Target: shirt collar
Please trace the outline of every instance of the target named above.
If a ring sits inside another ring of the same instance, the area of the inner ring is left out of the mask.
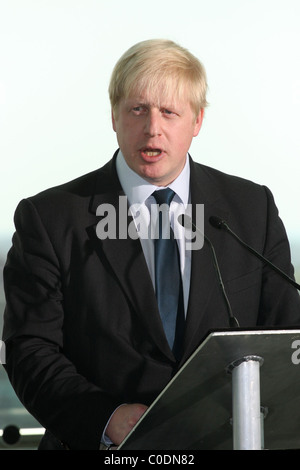
[[[122,152],[119,150],[116,161],[116,168],[119,179],[124,192],[128,199],[129,205],[138,204],[143,204],[154,191],[162,188],[148,182],[131,169],[126,162]],[[172,189],[176,194],[173,198],[186,205],[189,201],[189,192],[190,170],[189,159],[187,154],[185,166],[179,175],[168,187]]]

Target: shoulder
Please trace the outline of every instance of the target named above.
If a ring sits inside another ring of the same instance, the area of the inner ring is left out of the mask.
[[[246,200],[250,199],[254,201],[259,200],[266,200],[271,194],[270,190],[265,186],[245,178],[227,173],[211,167],[191,161],[191,180],[193,184],[211,200],[215,200],[220,199],[228,201],[231,203],[238,203],[239,199]]]
[[[51,205],[51,203],[61,203],[66,204],[76,202],[76,204],[81,201],[88,200],[94,195],[98,193],[105,192],[110,188],[117,187],[119,183],[115,167],[115,162],[113,158],[102,167],[63,183],[46,189],[38,193],[27,198],[31,203],[38,206],[43,205]]]
[[[248,188],[252,190],[260,190],[265,187],[249,179],[221,171],[215,168],[192,161],[192,170],[195,174],[198,179],[202,180],[206,180],[213,184],[219,186],[232,187],[232,185],[235,187],[241,187],[246,189]]]
[[[100,168],[78,177],[62,184],[48,188],[36,194],[26,198],[20,201],[16,209],[15,216],[15,220],[28,220],[36,214],[47,224],[60,225],[68,224],[71,220],[74,224],[82,217],[87,217],[90,210],[90,206],[95,195],[107,191],[107,188],[111,188],[118,185],[118,181],[114,175],[114,165],[112,159],[106,164]]]
[[[226,173],[204,165],[192,162],[191,183],[192,200],[203,204],[208,215],[214,215],[227,218],[230,222],[233,230],[238,230],[241,236],[248,236],[253,230],[253,237],[257,236],[259,231],[262,235],[266,232],[268,226],[281,225],[281,222],[278,216],[278,210],[272,192],[265,186],[252,181],[248,179]]]
[[[34,203],[37,203],[45,201],[49,201],[52,199],[69,198],[81,198],[88,197],[94,193],[96,186],[101,174],[102,169],[98,169],[78,177],[71,180],[55,186],[46,189],[36,194],[29,197],[28,199]]]

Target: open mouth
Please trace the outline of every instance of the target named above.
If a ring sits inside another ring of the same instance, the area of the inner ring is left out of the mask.
[[[157,157],[162,154],[162,149],[156,148],[158,149],[150,148],[145,148],[141,149],[142,154],[148,157]]]

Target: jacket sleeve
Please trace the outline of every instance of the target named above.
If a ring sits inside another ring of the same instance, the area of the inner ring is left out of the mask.
[[[9,252],[4,272],[4,282],[6,298],[6,306],[4,317],[3,339],[6,347],[6,370],[16,394],[27,409],[38,421],[56,437],[72,449],[99,449],[102,432],[111,413],[118,404],[109,396],[79,373],[64,352],[64,301],[61,284],[60,263],[38,213],[30,200],[23,200],[19,205],[15,214],[16,231],[13,238],[13,245]]]
[[[298,290],[284,279],[270,267],[264,264],[263,271],[263,278],[260,307],[259,324],[264,325],[271,325],[291,327],[299,327],[300,323],[300,299]],[[267,216],[265,222],[266,231],[263,254],[266,258],[279,268],[291,278],[294,279],[294,269],[291,260],[290,248],[286,232],[283,224],[279,216],[272,194],[268,188],[265,188],[267,199]]]

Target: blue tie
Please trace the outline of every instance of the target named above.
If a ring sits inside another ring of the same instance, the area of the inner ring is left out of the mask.
[[[155,241],[155,284],[158,306],[166,336],[169,344],[177,360],[180,360],[183,339],[185,318],[184,314],[182,284],[178,249],[177,244],[172,230],[170,226],[169,215],[169,206],[175,193],[169,188],[158,190],[153,193],[154,198],[159,206],[163,204],[158,213],[158,237]]]

